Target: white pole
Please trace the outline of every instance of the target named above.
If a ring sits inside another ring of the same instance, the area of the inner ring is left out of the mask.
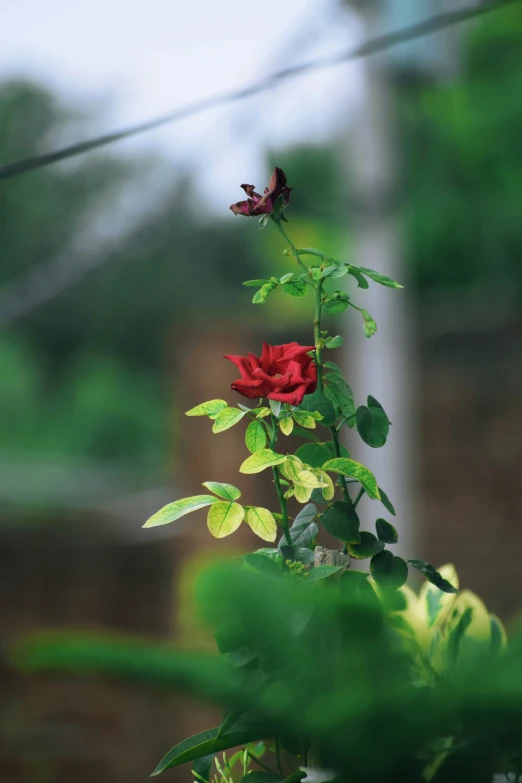
[[[384,448],[374,449],[366,446],[357,434],[350,435],[348,444],[353,457],[369,467],[395,506],[397,515],[394,519],[381,504],[364,497],[358,505],[363,528],[373,531],[376,518],[382,517],[392,522],[399,532],[399,544],[391,548],[395,553],[405,557],[419,555],[416,515],[416,430],[414,345],[408,290],[393,290],[371,282],[369,291],[353,290],[352,296],[356,304],[367,309],[377,322],[378,330],[372,338],[365,338],[359,313],[349,310],[345,354],[347,376],[353,388],[357,405],[366,404],[366,395],[371,394],[382,404],[393,424]],[[350,191],[355,194],[356,216],[349,221],[355,240],[350,249],[350,259],[357,265],[374,269],[407,285],[397,193],[397,163],[393,136],[394,130],[392,97],[389,82],[389,71],[381,59],[369,58],[364,63],[365,88],[350,140]],[[375,3],[362,3],[362,14],[367,27],[365,33],[369,38],[376,32]]]

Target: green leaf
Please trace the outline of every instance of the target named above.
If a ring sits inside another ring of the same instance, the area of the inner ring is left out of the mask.
[[[250,280],[242,283],[243,286],[252,287],[256,287],[258,288],[266,284],[269,284],[271,281],[267,279],[258,279],[254,280]]]
[[[283,284],[283,288],[284,292],[288,295],[296,298],[305,296],[308,292],[308,285],[304,282],[300,280],[292,280]]]
[[[246,516],[246,522],[255,534],[265,541],[274,542],[277,536],[277,524],[275,518],[268,509],[256,506],[249,509]]]
[[[363,465],[353,460],[341,457],[330,460],[323,465],[323,469],[340,473],[343,475],[353,478],[360,482],[364,488],[367,495],[372,499],[380,499],[376,480],[372,472]]]
[[[282,569],[269,557],[265,555],[256,553],[250,553],[242,556],[241,560],[251,568],[268,577],[275,578],[280,578],[284,575]]]
[[[323,270],[323,276],[326,278],[334,279],[342,277],[346,275],[348,271],[345,265],[334,263]]]
[[[270,399],[268,400],[270,408],[273,414],[276,418],[280,416],[279,415],[281,410],[282,403],[279,401]]]
[[[370,570],[373,578],[379,587],[386,590],[396,590],[403,586],[407,580],[408,574],[408,570],[406,562],[401,558],[392,554],[391,552],[385,550],[373,556],[370,562]]]
[[[355,422],[355,415],[356,411],[355,406],[353,392],[351,388],[345,381],[340,374],[334,373],[330,373],[325,377],[326,385],[326,392],[337,407],[341,415],[346,419],[353,419],[352,423],[347,425],[352,427]]]
[[[329,577],[343,568],[343,566],[322,565],[312,569],[308,574],[306,581],[307,583],[316,582],[322,579]]]
[[[432,583],[442,591],[448,593],[458,593],[459,591],[445,579],[441,575],[433,566],[424,561],[416,559],[411,559],[406,562],[407,564],[415,568],[425,575],[428,581]]]
[[[382,518],[378,518],[376,521],[376,530],[378,539],[388,544],[394,544],[398,543],[399,537],[396,528],[389,522]]]
[[[337,418],[333,407],[331,403],[327,398],[324,393],[318,389],[311,394],[305,395],[302,402],[299,407],[299,411],[314,411],[319,413],[322,417],[320,423],[325,426],[330,426],[334,424]]]
[[[360,310],[363,320],[363,327],[365,336],[369,338],[377,331],[377,325],[375,321],[365,308]]]
[[[292,413],[293,418],[298,425],[305,428],[310,429],[314,429],[316,426],[316,419],[308,412],[297,410]]]
[[[357,429],[363,441],[368,445],[374,448],[380,448],[385,444],[389,431],[389,420],[382,406],[378,405],[360,406],[356,412],[356,419]],[[370,403],[370,397],[367,402]]]
[[[219,731],[217,737],[218,738],[224,734],[226,734],[228,730],[238,722],[243,714],[243,712],[236,710],[228,710],[223,716],[221,723],[219,727]]]
[[[337,539],[346,543],[358,544],[361,540],[361,535],[359,529],[360,524],[358,515],[352,505],[344,501],[336,501],[321,515],[321,523],[326,530]]]
[[[182,499],[174,502],[167,505],[151,516],[143,526],[145,528],[153,527],[170,523],[191,512],[218,502],[216,497],[208,495],[199,495]]]
[[[396,516],[396,512],[393,505],[389,499],[387,495],[381,487],[378,488],[379,491],[380,499],[382,503],[389,512],[394,516]]]
[[[282,463],[286,460],[286,456],[278,454],[270,449],[265,448],[257,451],[254,453],[243,462],[239,469],[240,472],[246,474],[253,474],[258,473],[269,467],[278,465]]]
[[[185,413],[188,416],[215,416],[221,411],[227,408],[227,404],[226,401],[219,399],[215,399],[199,404]]]
[[[332,443],[307,443],[299,447],[295,453],[296,456],[305,464],[313,468],[321,468],[324,463],[335,456],[333,445]]]
[[[364,559],[373,556],[383,551],[385,545],[384,542],[380,541],[370,532],[363,531],[359,534],[361,538],[360,543],[352,544],[348,544],[348,553],[356,559]]]
[[[350,301],[347,294],[341,292],[337,292],[324,300],[322,307],[324,313],[332,315],[344,313],[343,312],[349,307]]]
[[[198,776],[208,783],[209,783],[212,765],[216,754],[212,753],[211,754],[195,760],[192,766],[192,772],[194,776]]]
[[[245,442],[248,450],[252,453],[254,453],[266,447],[268,441],[265,429],[262,423],[258,421],[252,421],[248,426],[245,433]]]
[[[231,501],[237,500],[241,495],[241,491],[232,485],[224,483],[209,481],[202,484],[209,490],[223,499]]]
[[[326,361],[323,366],[329,370],[331,376],[332,375],[338,375],[342,377],[343,373],[341,369],[338,365],[331,361]]]
[[[378,538],[382,541],[389,544],[394,544],[398,542],[398,533],[394,526],[382,518],[376,519],[376,530]]]
[[[277,280],[271,280],[263,285],[254,295],[252,301],[255,304],[259,303],[263,304],[269,295],[274,291],[277,286]]]
[[[350,275],[357,281],[359,288],[366,289],[370,288],[368,282],[360,270],[360,268],[352,265],[347,265],[347,270]]]
[[[231,534],[239,528],[244,517],[244,508],[239,504],[234,502],[220,501],[216,501],[209,510],[207,518],[208,529],[215,538],[222,538]]]
[[[291,272],[282,276],[279,281],[280,284],[283,284],[293,279],[294,278],[294,274],[295,273]]]
[[[286,436],[291,435],[294,427],[294,421],[291,417],[281,418],[279,422],[279,427],[282,433]]]
[[[316,507],[312,502],[303,507],[295,519],[293,524],[289,530],[290,536],[294,546],[306,548],[311,548],[318,534],[318,527],[315,521],[318,512]],[[285,544],[285,539],[284,535],[279,542],[280,546]]]
[[[330,337],[326,339],[326,348],[331,349],[337,348],[343,346],[344,340],[342,336],[338,335],[334,337]]]
[[[286,779],[285,776],[277,774],[273,772],[267,772],[255,770],[247,773],[241,780],[241,783],[285,783]]]
[[[405,287],[400,284],[392,279],[375,271],[368,268],[360,267],[361,271],[368,277],[374,281],[382,285],[387,287],[399,289]]]
[[[234,730],[222,735],[217,739],[219,727],[202,732],[187,739],[172,748],[160,762],[152,774],[152,776],[158,775],[165,770],[207,755],[211,753],[217,753],[221,751],[261,739],[270,734],[270,728],[265,725],[239,726]]]
[[[233,426],[241,420],[245,416],[246,412],[237,408],[228,407],[219,412],[212,427],[212,431],[215,433],[219,433]]]

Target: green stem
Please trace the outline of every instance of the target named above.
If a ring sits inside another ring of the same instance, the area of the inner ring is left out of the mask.
[[[353,505],[354,505],[354,508],[356,508],[364,493],[364,489],[365,488],[361,487],[357,495]]]
[[[280,774],[284,777],[285,777],[282,767],[281,758],[281,753],[280,742],[278,737],[275,738],[276,754],[276,761],[278,770]]]
[[[298,263],[306,273],[309,277],[310,274],[308,269],[301,259],[298,251],[286,233],[280,221],[274,221],[278,229],[287,243],[288,243],[293,252],[295,258]]]
[[[247,751],[248,756],[251,760],[255,762],[269,773],[274,774],[272,770],[251,753]]]
[[[321,326],[322,289],[323,282],[320,280],[315,283],[315,303],[314,326],[314,336],[317,372],[317,385],[320,391],[323,391],[322,366]]]
[[[282,486],[280,482],[280,474],[278,466],[273,466],[272,471],[273,471],[274,481],[281,509],[281,525],[287,545],[292,546],[292,541],[289,530],[287,505]],[[277,421],[274,415],[271,415],[272,423],[272,428],[270,440],[270,447],[273,451],[277,438]]]
[[[315,359],[317,370],[317,387],[322,392],[324,388],[322,369],[321,322],[322,309],[323,279],[316,280],[318,281],[311,280],[310,284],[314,287],[315,295],[314,331],[315,353]],[[283,237],[290,246],[296,259],[309,276],[309,271],[302,261],[296,248],[286,233],[282,226],[280,221],[274,221]],[[335,457],[341,457],[337,428],[333,425],[329,427],[334,449]],[[345,502],[352,504],[345,477],[341,475],[339,481]],[[274,476],[276,470],[274,467]]]

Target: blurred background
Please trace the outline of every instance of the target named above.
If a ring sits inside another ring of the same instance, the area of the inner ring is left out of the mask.
[[[310,71],[261,93],[0,183],[0,644],[35,630],[69,627],[192,644],[195,634],[189,603],[193,573],[208,560],[258,545],[245,531],[219,542],[210,539],[202,512],[166,528],[140,529],[148,516],[171,500],[198,492],[202,480],[236,482],[254,503],[265,498],[271,483],[236,477],[244,452],[241,427],[213,437],[207,420],[183,418],[188,407],[217,396],[236,401],[228,389],[235,369],[221,358],[224,353],[259,352],[262,342],[310,341],[310,302],[273,298],[256,308],[242,281],[291,270],[277,232],[229,213],[244,181],[264,188],[275,163],[285,170],[293,190],[288,230],[297,245],[320,246],[333,256],[389,274],[407,287],[354,292],[354,298],[375,316],[379,332],[369,341],[352,313],[330,323],[332,333],[344,334],[346,344],[330,357],[343,366],[360,405],[369,392],[382,402],[395,426],[384,450],[363,449],[347,440],[351,453],[372,468],[396,506],[403,554],[457,565],[462,585],[475,591],[507,622],[520,604],[519,525],[522,415],[522,3],[516,3],[392,48],[380,55]],[[387,31],[408,27],[433,15],[475,5],[454,0],[267,0],[263,3],[93,0],[89,3],[25,0],[3,7],[0,35],[0,165],[84,140],[250,84],[282,68],[344,51]],[[68,677],[24,679],[6,666],[0,669],[0,782],[143,781],[171,745],[209,724],[200,707],[146,687]],[[366,524],[374,524],[370,504],[362,506]],[[187,780],[187,771],[166,773]]]

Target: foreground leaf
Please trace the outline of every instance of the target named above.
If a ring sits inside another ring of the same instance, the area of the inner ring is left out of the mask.
[[[214,537],[221,538],[228,536],[237,530],[244,518],[244,508],[239,504],[234,502],[216,501],[209,510],[207,518],[207,522],[209,530]]]
[[[379,448],[385,445],[389,430],[390,424],[387,416],[381,405],[373,398],[368,396],[368,406],[360,406],[356,412],[356,423],[359,434],[365,443],[373,448]]]
[[[158,775],[165,770],[204,756],[261,739],[269,732],[266,726],[247,726],[234,729],[218,738],[219,727],[202,732],[187,739],[172,748],[160,762],[152,774],[152,776]]]
[[[217,502],[217,498],[209,495],[199,495],[182,499],[174,502],[167,505],[151,516],[143,526],[145,528],[153,527],[170,523],[187,514],[199,509],[213,504]]]
[[[240,472],[246,474],[253,474],[258,473],[269,467],[278,465],[286,461],[286,456],[278,454],[270,449],[265,448],[257,451],[254,453],[243,462],[239,469]]]
[[[328,577],[341,570],[344,566],[322,565],[311,570],[308,574],[306,581],[307,583],[316,582],[323,579]]]
[[[365,490],[366,494],[372,499],[380,499],[379,492],[376,479],[371,471],[363,465],[353,460],[341,457],[330,460],[323,465],[323,470],[333,471],[355,479],[359,481]]]

